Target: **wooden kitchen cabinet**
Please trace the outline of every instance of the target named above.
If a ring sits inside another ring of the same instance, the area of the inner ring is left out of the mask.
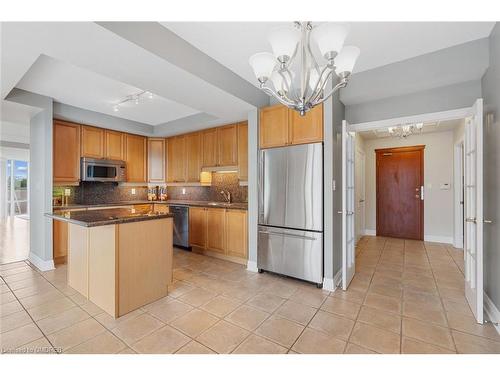
[[[238,131],[237,129],[238,139],[237,145],[238,153],[238,177],[240,181],[248,181],[248,125],[247,121],[242,123],[238,124]]]
[[[314,108],[303,117],[296,111],[279,104],[274,106],[267,107],[260,109],[260,148],[279,147],[298,144],[314,143],[323,141],[323,106],[320,105]]]
[[[168,139],[167,146],[167,182],[186,182],[186,163],[185,156],[186,136],[177,136]]]
[[[305,116],[301,116],[297,111],[292,110],[288,110],[289,117],[289,144],[302,144],[319,142],[323,142],[323,106],[319,105],[307,112]]]
[[[260,147],[263,148],[277,147],[287,145],[289,137],[288,134],[288,108],[280,104],[263,108],[259,111],[260,125]]]
[[[125,134],[125,158],[127,169],[127,182],[147,182],[147,141],[146,137],[130,134]]]
[[[68,251],[68,224],[69,223],[57,220],[53,220],[53,254],[54,264],[62,264],[66,263]]]
[[[80,182],[80,152],[81,148],[80,143],[80,125],[73,123],[57,120],[55,120],[53,124],[53,181],[57,183],[65,183],[74,184]]]
[[[189,241],[191,246],[196,246],[202,248],[206,248],[207,244],[207,208],[199,207],[189,207]]]
[[[125,160],[124,143],[125,133],[109,130],[104,130],[104,156],[106,159],[119,160]]]
[[[200,131],[195,133],[191,133],[186,135],[186,153],[185,157],[187,165],[186,168],[186,182],[199,182],[200,180],[201,165],[202,149],[202,137]]]
[[[148,141],[148,182],[155,183],[164,183],[166,180],[166,165],[165,167],[166,153],[165,155],[166,150],[165,139],[161,138],[149,138]]]
[[[218,165],[218,149],[217,132],[217,128],[212,128],[202,132],[202,167],[214,167]]]
[[[224,254],[225,252],[225,209],[217,208],[207,208],[207,249],[213,251],[218,252]]]
[[[231,209],[226,211],[226,221],[225,225],[226,241],[225,239],[226,255],[243,258],[247,258],[248,253],[247,248],[247,211]]]
[[[218,156],[218,166],[237,166],[238,162],[238,144],[237,125],[230,125],[217,128]]]
[[[97,158],[99,159],[104,157],[104,146],[105,144],[104,129],[88,126],[81,126],[81,157]]]

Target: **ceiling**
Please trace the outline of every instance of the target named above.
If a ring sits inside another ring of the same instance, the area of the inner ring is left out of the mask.
[[[361,54],[356,64],[354,72],[361,72],[474,40],[488,37],[495,22],[355,22],[350,24],[350,32],[346,41],[346,45],[355,45],[360,48]],[[248,63],[249,56],[257,52],[272,51],[267,39],[269,31],[274,27],[288,23],[250,22],[162,22],[162,24],[196,47],[233,71],[251,83],[256,84],[256,80]]]
[[[200,112],[186,106],[156,95],[151,99],[144,96],[137,105],[132,101],[120,105],[118,113],[113,110],[114,105],[123,100],[129,95],[133,95],[144,91],[144,89],[135,87],[65,62],[59,61],[47,56],[41,55],[16,86],[24,90],[51,97],[56,101],[77,107],[152,125],[157,125],[195,114]]]
[[[158,136],[166,136],[245,119],[249,111],[269,102],[268,97],[257,89],[248,61],[249,56],[256,52],[270,49],[267,40],[269,29],[286,23],[244,22],[184,22],[180,23],[130,22],[103,23],[85,22],[2,22],[1,43],[2,47],[1,62],[2,75],[1,86],[2,100],[15,88],[51,97],[57,102],[153,126]],[[362,51],[355,72],[362,72],[416,56],[488,36],[494,23],[454,22],[432,23],[384,23],[362,22],[352,24],[347,43],[359,46]],[[144,90],[152,92],[155,98],[138,103],[124,105],[119,112],[114,112],[112,106],[127,96]],[[376,97],[375,91],[369,98]]]
[[[430,133],[452,131],[456,129],[460,125],[464,124],[464,119],[453,119],[455,120],[450,120],[434,122],[425,122],[421,132],[425,134]],[[388,131],[388,127],[384,129],[379,129],[367,131],[358,132],[356,133],[366,140],[391,137]]]

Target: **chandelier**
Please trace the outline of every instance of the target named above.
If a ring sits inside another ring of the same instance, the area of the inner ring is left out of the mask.
[[[423,123],[417,123],[415,124],[404,124],[399,126],[393,127],[389,127],[388,130],[389,134],[394,137],[403,138],[403,139],[408,137],[414,134],[418,134],[422,133]]]
[[[132,102],[138,105],[140,101],[143,97],[147,97],[149,99],[153,99],[154,95],[151,92],[143,90],[143,91],[131,95],[127,95],[124,99],[113,105],[113,110],[114,112],[118,112],[121,106],[127,103]]]
[[[313,107],[319,105],[341,88],[346,86],[360,52],[359,48],[352,46],[343,46],[349,30],[348,26],[344,24],[325,23],[315,26],[310,22],[296,22],[292,25],[273,29],[268,37],[273,53],[266,52],[256,53],[250,57],[249,62],[259,83],[260,90],[275,98],[282,104],[299,112],[302,116]],[[340,81],[330,90],[326,90],[327,84],[332,78],[334,72]]]

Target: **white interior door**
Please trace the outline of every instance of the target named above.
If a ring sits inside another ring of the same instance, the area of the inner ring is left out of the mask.
[[[365,155],[363,151],[359,149],[356,149],[355,164],[355,197],[356,211],[355,216],[356,220],[356,244],[364,233],[365,227]]]
[[[483,103],[482,99],[478,99],[472,107],[472,117],[466,120],[465,129],[465,139],[464,143],[465,159],[465,241],[464,247],[465,267],[465,292],[467,300],[478,323],[483,323],[483,118]]]
[[[355,192],[354,188],[355,182],[355,133],[349,133],[347,129],[348,123],[344,120],[342,126],[342,218],[342,248],[343,252],[342,275],[342,288],[346,290],[354,275],[355,271]]]

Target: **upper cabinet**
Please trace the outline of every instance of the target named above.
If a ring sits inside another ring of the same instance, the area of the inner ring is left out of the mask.
[[[104,147],[105,153],[104,157],[108,159],[119,160],[125,160],[124,140],[125,134],[117,131],[105,130],[104,133]]]
[[[187,165],[186,168],[186,182],[199,182],[200,180],[201,163],[202,151],[202,137],[200,131],[195,133],[186,134],[185,139],[186,144],[185,146],[186,154],[185,156]]]
[[[53,127],[53,181],[59,183],[78,183],[80,179],[80,125],[64,121],[54,120]]]
[[[148,141],[148,182],[155,183],[164,183],[166,180],[166,170],[165,166],[166,154],[166,150],[165,139],[161,138],[149,138]]]
[[[127,166],[127,182],[147,182],[147,141],[146,137],[130,134],[125,134],[125,159]]]
[[[323,106],[320,105],[307,112],[305,116],[301,116],[298,112],[279,104],[274,106],[267,107],[260,109],[260,148],[266,148],[308,143],[323,142]]]
[[[217,128],[218,154],[218,166],[237,166],[238,162],[237,135],[237,125],[230,125]]]
[[[288,143],[288,108],[280,104],[278,105],[262,108],[260,111],[260,147],[263,148],[277,147],[289,144]]]
[[[177,136],[168,139],[167,146],[167,182],[186,182],[186,136]]]
[[[218,164],[218,151],[217,132],[217,128],[212,128],[202,132],[202,167],[216,167]]]
[[[104,158],[104,129],[89,126],[85,126],[81,125],[81,157],[98,158]]]
[[[243,122],[238,125],[237,129],[238,139],[237,145],[238,151],[238,165],[239,163],[238,176],[240,181],[248,181],[248,122]]]

